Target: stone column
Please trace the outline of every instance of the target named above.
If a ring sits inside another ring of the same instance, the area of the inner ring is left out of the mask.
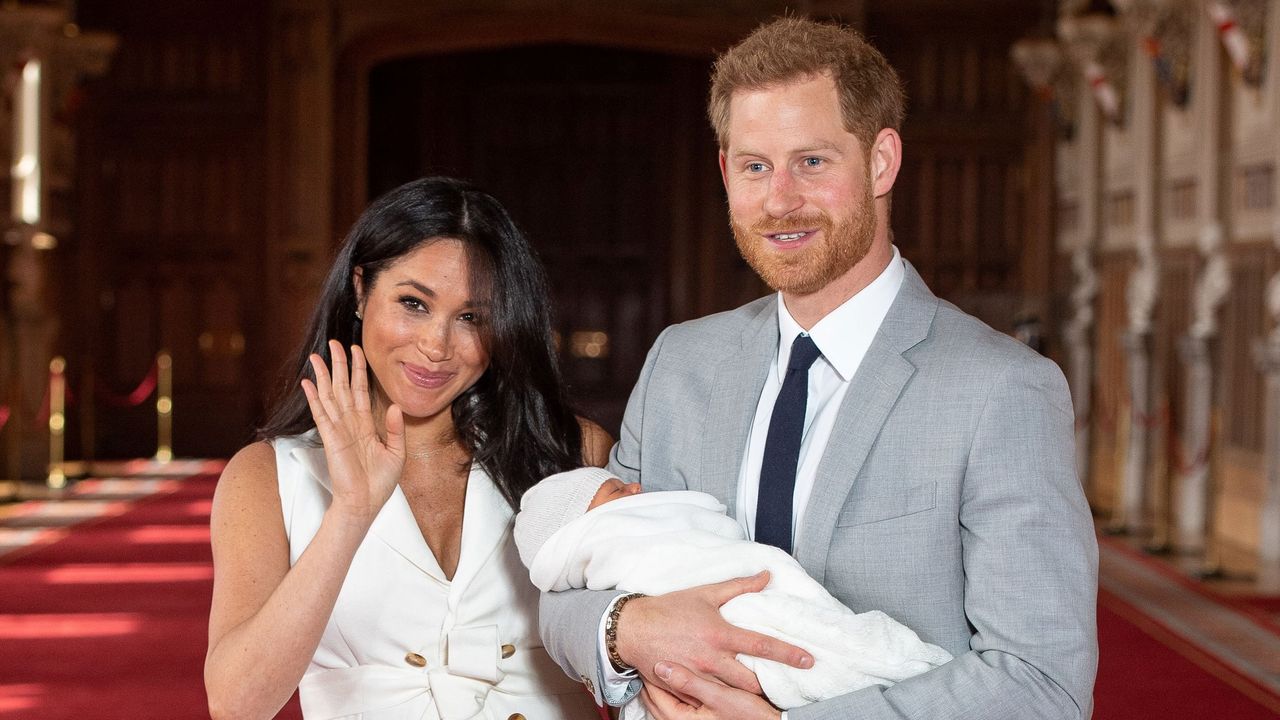
[[[1224,158],[1222,154],[1224,126],[1224,73],[1218,35],[1202,16],[1195,49],[1195,91],[1199,96],[1196,125],[1201,138],[1196,153],[1200,176],[1197,195],[1197,215],[1200,227],[1196,242],[1203,262],[1192,292],[1191,324],[1180,346],[1187,379],[1182,443],[1181,472],[1178,479],[1176,545],[1184,551],[1201,551],[1206,548],[1207,532],[1212,521],[1212,445],[1215,377],[1212,351],[1218,328],[1217,314],[1230,289],[1231,279],[1225,248],[1222,195]]]
[[[1265,487],[1263,503],[1260,509],[1259,555],[1259,579],[1261,592],[1280,592],[1280,272],[1270,279],[1266,292],[1266,307],[1272,319],[1271,335],[1258,342],[1257,359],[1265,380],[1264,429]],[[1272,84],[1272,117],[1280,117],[1280,83],[1276,80],[1280,72],[1280,0],[1271,0],[1268,8],[1269,32],[1269,66],[1267,74]],[[1275,187],[1272,237],[1276,250],[1280,252],[1280,187]],[[1280,143],[1274,143],[1274,167],[1280,170]]]
[[[1264,429],[1265,486],[1263,503],[1260,509],[1258,562],[1260,589],[1267,593],[1280,589],[1280,272],[1268,282],[1266,304],[1273,321],[1273,328],[1269,336],[1258,341],[1255,351],[1258,365],[1265,379]],[[1280,218],[1276,219],[1273,235],[1276,246],[1280,250]]]
[[[1098,280],[1093,264],[1094,248],[1098,245],[1101,222],[1101,125],[1104,110],[1096,99],[1096,85],[1090,86],[1088,68],[1096,68],[1098,55],[1114,27],[1108,19],[1095,16],[1078,18],[1068,14],[1059,20],[1058,32],[1074,70],[1083,75],[1085,82],[1078,84],[1079,129],[1076,142],[1080,144],[1079,192],[1080,212],[1080,227],[1072,253],[1072,265],[1077,281],[1071,293],[1072,316],[1064,326],[1064,336],[1068,344],[1069,370],[1068,378],[1076,413],[1076,445],[1077,473],[1083,485],[1089,488],[1090,468],[1090,433],[1093,360],[1094,301],[1098,290]],[[1064,3],[1064,12],[1071,12],[1070,3]]]
[[[1178,482],[1177,517],[1177,546],[1184,551],[1202,551],[1206,546],[1206,536],[1212,517],[1215,488],[1212,483],[1214,430],[1215,378],[1213,363],[1213,352],[1217,334],[1217,313],[1229,293],[1231,280],[1221,226],[1214,222],[1203,230],[1197,242],[1204,264],[1193,289],[1193,319],[1187,335],[1182,339],[1180,351],[1186,370],[1186,392],[1182,444],[1181,470]]]
[[[1072,266],[1076,276],[1076,283],[1071,293],[1072,316],[1065,325],[1064,332],[1068,347],[1069,384],[1076,416],[1076,462],[1077,472],[1082,485],[1087,485],[1089,476],[1091,398],[1093,363],[1092,333],[1094,322],[1093,301],[1097,294],[1097,276],[1092,264],[1092,253],[1090,248],[1080,245],[1072,254]]]
[[[1138,264],[1130,276],[1127,288],[1128,327],[1123,339],[1127,362],[1130,418],[1117,521],[1112,529],[1139,532],[1144,522],[1149,469],[1151,434],[1157,414],[1153,399],[1154,392],[1151,368],[1151,335],[1153,310],[1158,294],[1159,269],[1154,238],[1148,231],[1138,234]]]
[[[1129,129],[1133,136],[1133,156],[1126,159],[1134,176],[1136,266],[1129,275],[1126,291],[1127,328],[1123,340],[1126,357],[1129,404],[1128,436],[1125,440],[1125,461],[1117,515],[1110,529],[1137,533],[1144,525],[1147,501],[1154,498],[1160,504],[1163,483],[1152,483],[1150,463],[1152,441],[1160,415],[1156,405],[1156,388],[1151,356],[1153,316],[1159,293],[1158,233],[1159,229],[1159,136],[1160,122],[1157,99],[1157,77],[1149,53],[1140,49],[1152,47],[1156,28],[1168,11],[1165,0],[1112,0],[1129,35],[1128,42],[1133,63],[1126,95],[1132,104]]]

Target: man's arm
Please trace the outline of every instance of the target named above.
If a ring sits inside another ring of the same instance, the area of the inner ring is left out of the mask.
[[[601,620],[621,591],[570,590],[561,592],[543,592],[540,603],[540,632],[548,653],[570,677],[584,681],[590,680],[592,690],[598,702],[619,705],[634,696],[639,690],[639,682],[629,683],[620,697],[608,691],[611,686],[617,689],[620,678],[601,662],[599,629]],[[626,482],[640,482],[640,454],[645,400],[650,380],[668,330],[659,335],[649,352],[636,385],[629,399],[619,437],[610,454],[607,469]]]
[[[1097,554],[1092,518],[1074,470],[1072,412],[1065,382],[1057,366],[1044,359],[1019,360],[1011,364],[993,385],[973,440],[964,485],[958,530],[962,538],[965,581],[965,613],[974,630],[971,651],[938,668],[888,688],[874,687],[789,711],[790,720],[853,718],[876,720],[964,718],[1088,718],[1098,658],[1096,630]]]
[[[736,595],[763,589],[769,578],[763,574],[649,598],[639,598],[628,603],[619,621],[618,649],[623,659],[637,668],[647,682],[663,683],[653,674],[657,660],[679,661],[703,675],[757,693],[761,691],[754,675],[735,658],[740,653],[776,660],[799,668],[813,665],[809,654],[782,641],[732,626],[719,615],[719,607]],[[609,704],[621,704],[639,691],[639,680],[628,681],[624,692],[617,675],[604,661],[599,633],[600,619],[620,592],[576,590],[543,594],[540,605],[540,628],[548,653],[572,677],[592,682],[599,700],[602,694]],[[641,442],[654,375],[669,328],[655,342],[628,403],[618,441],[614,446],[607,469],[628,482],[641,481]],[[648,490],[685,489],[670,468],[651,469],[644,481]],[[655,422],[670,422],[672,418],[654,412]],[[609,692],[610,678],[616,693]]]

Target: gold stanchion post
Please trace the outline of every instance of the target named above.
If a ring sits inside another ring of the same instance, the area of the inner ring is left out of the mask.
[[[172,445],[172,414],[173,410],[172,395],[172,359],[168,351],[161,351],[157,356],[158,386],[158,395],[156,403],[158,430],[158,445],[154,459],[158,462],[165,464],[173,459]]]
[[[65,411],[66,380],[65,375],[66,364],[65,359],[59,356],[52,359],[50,363],[49,396],[49,415],[48,424],[50,436],[47,486],[51,489],[63,489],[66,485],[66,476],[64,468],[64,440],[66,420]]]

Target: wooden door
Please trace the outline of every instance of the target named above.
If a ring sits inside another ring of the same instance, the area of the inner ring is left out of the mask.
[[[547,268],[552,285],[565,374],[580,409],[616,434],[626,401],[651,342],[667,323],[702,309],[689,299],[687,280],[672,288],[672,252],[685,259],[690,245],[715,244],[714,258],[736,255],[728,235],[711,134],[702,112],[710,60],[681,58],[645,52],[554,45],[413,58],[375,67],[370,79],[369,192],[371,197],[413,178],[434,173],[470,179],[499,198],[529,236]],[[715,293],[731,303],[732,290]]]
[[[146,377],[161,349],[172,353],[174,376],[174,452],[180,456],[226,456],[247,440],[261,408],[261,389],[252,363],[260,332],[265,181],[265,4],[246,0],[188,0],[165,4],[82,2],[81,23],[118,32],[122,40],[110,74],[92,86],[91,116],[83,123],[79,164],[78,303],[63,321],[75,346],[76,371],[94,374],[94,390],[79,403],[95,403],[91,452],[100,457],[148,457],[157,450],[155,396],[134,407],[122,401]]]

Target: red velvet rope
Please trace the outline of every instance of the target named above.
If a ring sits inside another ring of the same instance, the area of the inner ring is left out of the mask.
[[[126,395],[118,395],[105,390],[100,387],[95,388],[97,399],[105,404],[117,407],[135,407],[144,403],[156,389],[158,382],[158,364],[153,362],[146,375],[135,389]],[[45,390],[34,425],[38,429],[45,427],[49,421],[51,410],[50,385],[46,385]],[[0,428],[1,430],[12,414],[9,405],[0,406]],[[69,385],[64,385],[64,408],[72,406],[75,398]]]
[[[118,395],[105,390],[100,387],[96,388],[97,399],[105,404],[117,407],[134,407],[143,403],[155,391],[158,380],[158,365],[153,362],[147,374],[136,388],[126,395]]]

